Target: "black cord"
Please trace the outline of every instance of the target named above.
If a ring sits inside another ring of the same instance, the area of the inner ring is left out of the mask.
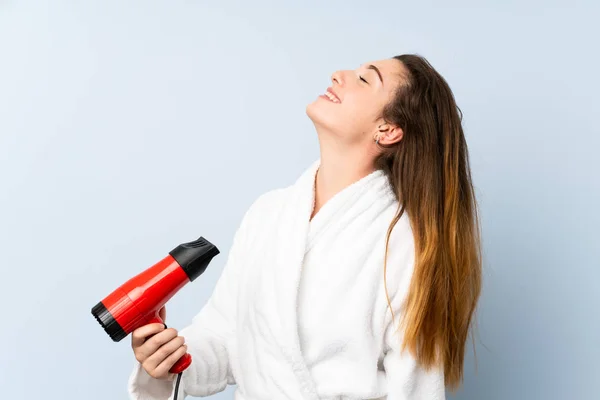
[[[178,393],[179,389],[180,382],[182,375],[183,371],[179,373],[176,380],[176,383],[174,391],[174,395],[173,400],[177,400]],[[167,327],[166,323],[162,322],[166,330],[167,328]]]
[[[177,377],[175,388],[174,396],[173,400],[177,400],[177,396],[178,394],[180,381],[182,376],[182,372],[180,372]]]

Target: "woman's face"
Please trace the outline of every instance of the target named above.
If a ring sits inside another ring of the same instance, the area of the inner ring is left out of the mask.
[[[385,122],[378,118],[384,106],[392,100],[396,89],[401,81],[404,69],[401,62],[395,59],[385,59],[366,63],[354,70],[338,70],[332,76],[332,84],[329,89],[325,88],[320,96],[306,107],[306,113],[316,126],[319,135],[334,135],[337,140],[349,145],[371,141],[378,131],[378,126]],[[328,97],[327,92],[333,92]],[[331,97],[336,97],[332,101]]]

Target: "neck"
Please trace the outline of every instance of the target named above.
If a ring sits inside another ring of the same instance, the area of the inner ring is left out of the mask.
[[[343,148],[340,144],[333,141],[320,140],[320,164],[315,179],[315,205],[311,219],[326,202],[343,189],[371,173],[375,170],[372,156],[366,153],[364,149],[348,147]]]

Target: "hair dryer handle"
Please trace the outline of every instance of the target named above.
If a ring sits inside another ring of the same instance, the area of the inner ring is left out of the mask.
[[[190,354],[186,353],[173,365],[169,371],[169,372],[174,374],[178,374],[182,372],[188,368],[191,364],[192,362],[192,358]]]
[[[185,370],[191,365],[192,359],[191,355],[188,353],[186,353],[172,366],[169,372],[175,374],[179,374]],[[164,322],[160,317],[156,316],[151,319],[148,324],[156,323],[163,324],[167,329],[167,325]]]

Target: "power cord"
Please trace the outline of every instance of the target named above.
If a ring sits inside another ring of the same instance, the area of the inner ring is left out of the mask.
[[[179,387],[183,371],[179,373],[176,380],[176,383],[174,391],[174,395],[173,400],[177,400],[178,393],[179,391]],[[166,323],[162,322],[166,330],[167,328],[167,327]]]
[[[180,372],[177,377],[176,382],[174,396],[173,400],[177,400],[178,393],[179,389],[180,381],[182,376],[182,372]]]

